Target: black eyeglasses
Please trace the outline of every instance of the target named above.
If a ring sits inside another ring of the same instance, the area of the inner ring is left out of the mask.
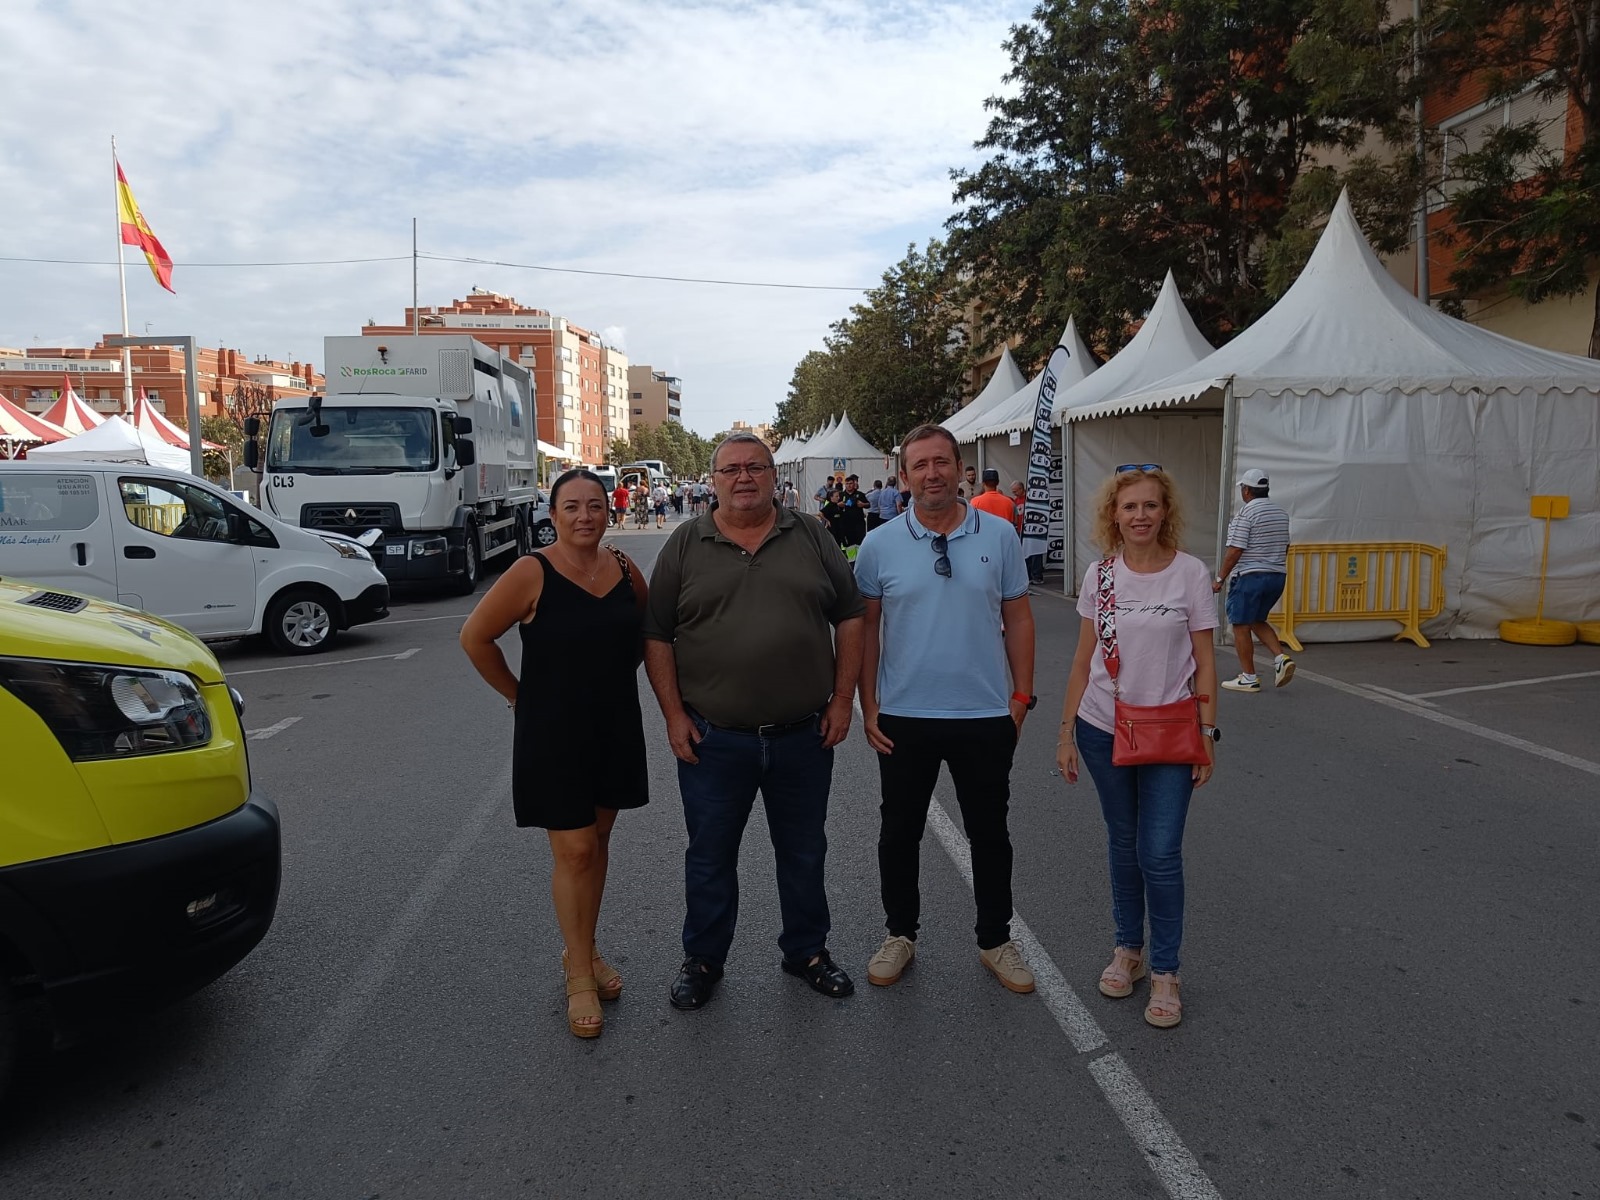
[[[1114,473],[1119,474],[1134,471],[1150,472],[1163,469],[1160,463],[1146,463],[1142,464],[1130,463],[1120,465],[1115,468]]]
[[[754,479],[758,479],[767,473],[774,470],[773,466],[765,464],[740,464],[714,468],[713,473],[725,479],[730,480],[736,479],[740,474],[747,474]]]
[[[952,567],[948,552],[948,543],[946,535],[940,534],[932,538],[932,548],[937,556],[934,563],[934,568],[937,575],[946,578],[952,578]]]

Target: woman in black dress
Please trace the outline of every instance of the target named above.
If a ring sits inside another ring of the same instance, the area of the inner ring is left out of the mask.
[[[601,480],[588,470],[571,470],[556,479],[549,503],[558,538],[551,547],[516,560],[484,595],[463,627],[460,642],[480,675],[515,709],[512,786],[516,824],[547,829],[554,860],[552,895],[563,938],[569,1029],[580,1038],[600,1036],[604,1021],[598,1001],[618,999],[623,980],[595,948],[595,932],[607,873],[609,837],[620,809],[642,807],[648,800],[648,777],[636,672],[642,656],[641,614],[647,597],[644,576],[625,554],[599,543],[607,528],[610,499]],[[517,624],[522,642],[521,672],[513,676],[496,640]]]

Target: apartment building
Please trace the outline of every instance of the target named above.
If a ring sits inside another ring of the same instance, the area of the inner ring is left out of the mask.
[[[124,410],[124,384],[121,349],[101,342],[93,347],[0,348],[0,394],[30,412],[42,412],[55,402],[65,380],[92,409],[110,415]],[[255,395],[265,402],[288,397],[302,397],[322,388],[325,380],[308,363],[249,357],[234,348],[197,348],[194,357],[201,416],[223,415],[236,392]],[[187,421],[185,360],[181,349],[162,347],[135,347],[130,350],[135,396],[141,388],[154,407],[182,426]]]
[[[773,437],[771,423],[764,422],[753,425],[741,420],[736,420],[731,424],[728,433],[745,433],[757,437],[771,445],[775,445],[777,439]]]
[[[532,370],[536,390],[537,436],[581,463],[596,464],[606,461],[611,439],[628,437],[632,419],[626,394],[630,369],[626,352],[606,345],[599,334],[542,309],[525,306],[513,298],[475,287],[468,296],[445,305],[422,307],[414,312],[419,334],[469,334]],[[361,331],[366,336],[395,337],[411,334],[414,311],[407,307],[403,324],[390,326],[369,325]]]
[[[629,419],[657,427],[668,420],[681,423],[681,380],[661,372],[646,364],[629,367],[627,374]]]

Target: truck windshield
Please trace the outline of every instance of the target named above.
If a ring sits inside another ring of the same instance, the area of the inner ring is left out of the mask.
[[[299,424],[304,409],[279,409],[272,414],[265,467],[271,471],[304,471],[314,473],[341,471],[399,472],[433,470],[438,464],[436,421],[432,409],[391,407],[344,407],[325,404],[321,411],[328,432],[323,437],[312,437],[312,426]]]

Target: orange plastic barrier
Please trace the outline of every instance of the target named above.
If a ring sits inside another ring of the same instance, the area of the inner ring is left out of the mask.
[[[1288,552],[1286,585],[1280,606],[1270,617],[1284,643],[1297,652],[1304,648],[1294,633],[1297,626],[1310,621],[1394,621],[1403,626],[1394,640],[1408,639],[1424,649],[1430,645],[1420,630],[1420,623],[1443,612],[1445,549],[1423,544],[1398,542],[1392,543],[1335,543],[1291,545]]]

